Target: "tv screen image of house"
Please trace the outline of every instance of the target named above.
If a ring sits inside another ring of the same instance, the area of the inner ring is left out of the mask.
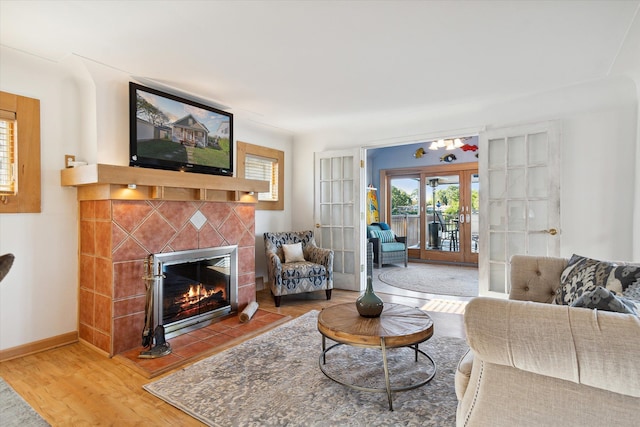
[[[232,176],[233,172],[233,115],[210,106],[130,82],[130,166],[136,166]]]

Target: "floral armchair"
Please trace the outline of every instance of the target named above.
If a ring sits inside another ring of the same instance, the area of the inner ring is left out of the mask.
[[[373,244],[373,261],[379,269],[383,264],[396,263],[402,262],[406,268],[408,266],[408,250],[406,242],[406,237],[399,237],[384,223],[374,223],[367,226],[367,233],[368,241]]]
[[[318,247],[315,242],[313,231],[303,231],[299,232],[264,232],[265,253],[267,265],[267,271],[269,283],[276,307],[280,306],[281,296],[314,291],[325,290],[327,300],[331,299],[331,294],[333,286],[333,266],[334,254],[332,250]]]

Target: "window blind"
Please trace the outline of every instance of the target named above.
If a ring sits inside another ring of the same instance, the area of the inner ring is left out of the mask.
[[[267,181],[270,183],[269,192],[258,193],[258,200],[263,201],[277,201],[279,196],[278,193],[278,163],[276,159],[273,159],[247,154],[245,158],[245,178],[248,179]]]
[[[14,112],[4,110],[0,110],[0,195],[12,195],[16,194],[15,166],[16,160],[15,146],[16,132],[16,116]]]

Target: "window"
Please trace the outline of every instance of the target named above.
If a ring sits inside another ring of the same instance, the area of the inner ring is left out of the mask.
[[[15,196],[17,188],[15,176],[15,152],[16,126],[15,113],[4,110],[0,110],[0,197],[3,201],[8,200],[8,196]]]
[[[0,213],[32,213],[41,212],[41,181],[40,158],[40,104],[39,100],[12,94],[5,92],[0,92]]]
[[[258,194],[258,202],[255,209],[268,210],[284,210],[284,152],[278,150],[237,141],[237,148],[238,158],[237,173],[239,177],[258,180],[269,181],[270,185],[268,192]]]
[[[247,154],[245,157],[245,178],[250,179],[266,181],[269,181],[270,185],[269,191],[258,194],[258,201],[278,201],[278,163],[277,159],[269,158]]]

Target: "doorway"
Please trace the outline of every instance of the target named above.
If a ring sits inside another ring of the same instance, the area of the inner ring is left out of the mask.
[[[391,218],[391,228],[399,234],[407,237],[409,258],[415,260],[453,263],[477,266],[479,249],[479,179],[477,162],[463,164],[427,166],[416,169],[393,169],[381,171],[382,194],[385,199],[386,218]]]

